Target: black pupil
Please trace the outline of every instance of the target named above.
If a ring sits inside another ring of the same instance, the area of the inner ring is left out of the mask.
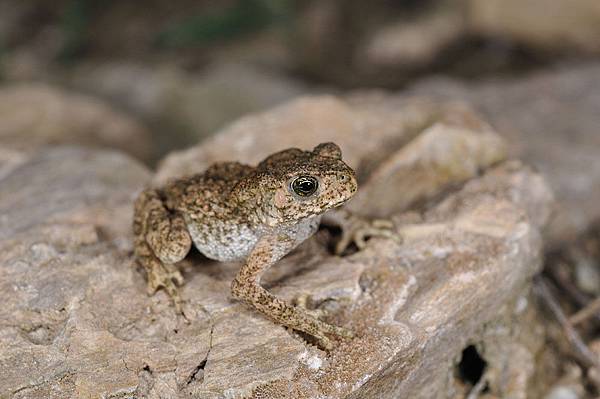
[[[292,188],[297,195],[304,196],[308,196],[312,194],[316,191],[317,187],[317,182],[314,178],[310,177],[298,177],[292,184]]]

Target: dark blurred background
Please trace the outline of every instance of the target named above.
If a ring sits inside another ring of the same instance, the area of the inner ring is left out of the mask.
[[[145,1],[84,0],[28,1],[0,0],[0,116],[11,115],[0,129],[0,140],[18,147],[47,142],[75,142],[118,147],[152,165],[168,151],[193,144],[241,115],[260,110],[302,94],[322,92],[340,92],[360,88],[404,89],[433,75],[444,75],[468,82],[498,77],[514,78],[556,65],[585,63],[597,58],[600,51],[600,2],[593,0],[552,1],[548,0],[419,0],[302,0]],[[98,125],[98,120],[113,120],[111,127]],[[30,143],[21,143],[21,133],[26,130]]]

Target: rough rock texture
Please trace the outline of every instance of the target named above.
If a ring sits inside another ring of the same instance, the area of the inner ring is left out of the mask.
[[[224,133],[194,150],[201,156],[224,154],[247,153],[235,145],[243,143],[250,148],[267,132],[255,129],[265,120],[290,128],[289,133],[313,132],[312,140],[323,141],[336,132],[327,129],[338,124],[348,137],[367,131],[374,142],[386,132],[381,116],[420,115],[435,121],[402,137],[406,145],[365,170],[372,179],[394,163],[400,176],[423,163],[451,172],[451,184],[444,174],[436,191],[427,183],[419,196],[419,211],[404,213],[394,209],[404,243],[374,238],[365,250],[345,257],[334,257],[325,249],[330,235],[325,229],[267,273],[265,286],[287,300],[307,294],[309,307],[328,310],[330,321],[355,329],[358,337],[327,354],[308,344],[295,332],[287,331],[230,299],[229,285],[239,266],[212,262],[194,254],[181,263],[187,281],[182,291],[190,323],[175,315],[164,292],[148,298],[142,273],[132,266],[130,222],[133,197],[150,177],[143,168],[120,154],[60,147],[23,160],[0,180],[0,301],[0,397],[29,398],[63,397],[340,398],[455,397],[469,391],[474,380],[459,364],[463,350],[470,345],[488,362],[484,377],[492,394],[517,398],[536,397],[547,383],[534,367],[544,336],[528,294],[529,278],[540,269],[540,229],[547,221],[552,197],[541,177],[516,161],[502,162],[504,146],[491,130],[464,107],[407,102],[409,112],[364,105],[362,112],[369,123],[355,125],[348,117],[349,104],[330,98],[306,99],[261,115],[245,118],[230,129],[239,129],[240,137]],[[299,109],[319,111],[326,102],[331,108],[322,110],[323,125]],[[340,142],[354,163],[360,162],[349,141]],[[444,141],[426,139],[440,129],[448,133]],[[462,147],[467,150],[459,163],[451,148]],[[402,155],[407,147],[415,151],[411,162]],[[436,175],[416,174],[418,180],[436,179]],[[305,134],[298,134],[298,144],[304,146]],[[283,137],[279,148],[294,142]]]
[[[547,180],[556,194],[558,206],[548,233],[548,245],[553,246],[572,239],[581,234],[596,220],[600,218],[600,153],[600,63],[596,62],[576,66],[572,65],[541,72],[520,79],[501,79],[477,83],[467,83],[444,79],[430,79],[419,83],[412,89],[413,93],[441,99],[463,100],[468,102],[484,115],[507,141],[510,153],[537,167]],[[386,103],[390,99],[383,96],[382,101]]]
[[[147,298],[142,275],[131,265],[129,224],[132,198],[149,174],[122,155],[64,148],[31,158],[3,179],[0,206],[3,217],[0,235],[1,273],[0,396],[19,398],[74,397],[120,397],[283,398],[339,398],[450,397],[469,388],[451,375],[465,346],[475,343],[488,364],[491,391],[524,397],[526,390],[538,389],[533,374],[533,358],[539,349],[541,332],[528,304],[527,288],[529,277],[539,269],[539,228],[547,217],[549,194],[541,178],[516,162],[494,168],[422,213],[422,220],[402,225],[403,245],[384,240],[374,240],[365,251],[343,258],[331,257],[317,239],[309,243],[313,251],[297,251],[269,274],[268,285],[279,295],[289,299],[301,293],[309,294],[313,303],[332,311],[336,322],[354,328],[360,336],[327,356],[298,337],[229,299],[228,285],[237,268],[191,257],[185,268],[188,281],[182,293],[190,300],[191,324],[176,318],[163,293]],[[521,356],[505,358],[508,350]]]
[[[34,150],[47,145],[64,144],[77,144],[89,146],[117,148],[143,160],[147,160],[151,155],[151,141],[149,132],[133,119],[112,109],[96,99],[87,96],[71,93],[45,84],[14,84],[0,87],[0,145],[4,150],[23,151]]]

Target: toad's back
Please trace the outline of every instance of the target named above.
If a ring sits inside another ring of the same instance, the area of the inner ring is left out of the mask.
[[[256,168],[236,162],[216,163],[203,173],[171,182],[163,190],[166,202],[168,208],[183,215],[190,235],[197,249],[209,258],[221,261],[239,260],[245,258],[254,246],[258,238],[256,231],[251,228],[246,213],[234,199],[231,194],[232,190],[240,180],[254,172]]]

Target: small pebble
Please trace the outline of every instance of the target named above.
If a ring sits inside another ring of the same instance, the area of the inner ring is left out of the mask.
[[[565,386],[559,386],[554,388],[553,388],[545,398],[546,399],[578,399],[581,397],[575,392],[574,388]]]
[[[586,257],[582,257],[577,260],[575,267],[575,273],[576,285],[583,291],[589,294],[596,295],[600,294],[600,271],[598,265],[590,259]]]

